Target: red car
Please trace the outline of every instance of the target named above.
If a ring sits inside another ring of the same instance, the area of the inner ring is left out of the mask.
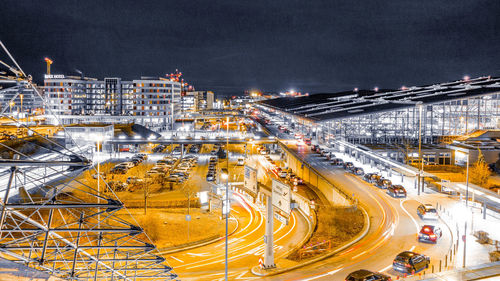
[[[442,232],[440,228],[436,226],[430,225],[424,225],[420,231],[418,235],[418,241],[421,242],[437,243],[438,239],[442,237]]]

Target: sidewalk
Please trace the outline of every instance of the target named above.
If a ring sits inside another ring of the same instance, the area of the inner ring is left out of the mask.
[[[490,263],[484,264],[477,266],[472,266],[464,268],[459,268],[459,269],[441,272],[440,273],[428,274],[424,276],[415,276],[410,278],[406,278],[402,280],[409,281],[423,280],[432,281],[446,281],[469,280],[500,280],[500,262],[496,262],[494,263]]]

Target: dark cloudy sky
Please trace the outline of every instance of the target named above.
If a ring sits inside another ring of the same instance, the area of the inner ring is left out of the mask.
[[[53,73],[72,74],[75,68],[82,70],[87,76],[100,78],[113,76],[131,79],[144,75],[157,76],[172,72],[177,68],[183,72],[185,78],[199,89],[213,90],[219,93],[238,93],[253,88],[269,91],[279,91],[291,88],[305,92],[336,91],[355,88],[372,88],[376,86],[387,88],[425,84],[459,79],[465,75],[476,76],[487,75],[500,76],[500,1],[470,0],[437,0],[433,1],[413,0],[357,1],[353,0],[301,1],[286,0],[218,1],[211,0],[145,1],[89,1],[59,0],[53,1],[3,0],[0,4],[0,38],[18,60],[24,69],[40,82],[45,69],[43,59],[46,55],[54,60]]]

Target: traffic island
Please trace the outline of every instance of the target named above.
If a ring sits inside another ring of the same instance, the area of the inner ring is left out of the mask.
[[[362,222],[362,226],[359,232],[355,233],[351,238],[344,242],[336,241],[338,242],[336,247],[332,248],[328,251],[324,251],[320,254],[303,259],[297,259],[297,255],[300,257],[297,253],[299,253],[303,247],[298,248],[287,257],[278,258],[276,262],[276,268],[269,269],[265,269],[260,266],[255,266],[250,270],[254,275],[261,276],[270,276],[279,274],[294,270],[320,261],[341,252],[359,241],[366,236],[370,227],[369,217],[364,208],[358,206],[358,210],[361,214]],[[314,239],[316,233],[316,239],[323,233],[315,231],[310,240]],[[318,226],[322,224],[321,217],[318,215]]]

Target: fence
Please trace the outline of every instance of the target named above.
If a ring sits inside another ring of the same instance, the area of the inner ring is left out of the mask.
[[[150,208],[187,208],[188,206],[188,199],[162,201],[160,200],[154,200],[148,199],[147,203],[147,207]],[[142,200],[128,200],[124,203],[127,208],[143,208],[144,206],[144,199],[140,199]],[[195,199],[191,199],[190,206],[192,208],[199,208],[200,206],[199,200],[196,197]]]

